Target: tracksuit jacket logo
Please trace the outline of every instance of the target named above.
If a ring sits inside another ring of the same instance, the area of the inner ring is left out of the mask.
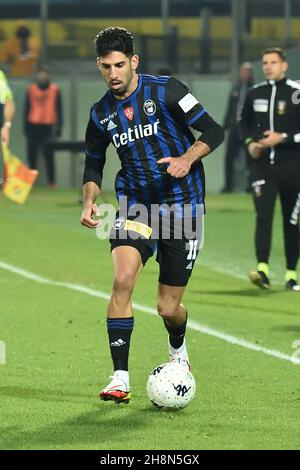
[[[159,119],[153,123],[148,124],[144,125],[139,124],[134,126],[133,128],[129,128],[126,132],[119,134],[118,133],[114,134],[112,139],[115,146],[117,149],[121,146],[126,145],[130,142],[134,142],[134,141],[144,137],[148,137],[152,135],[156,135],[158,133],[158,129]]]

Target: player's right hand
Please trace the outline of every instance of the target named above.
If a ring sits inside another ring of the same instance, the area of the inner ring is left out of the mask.
[[[264,146],[257,142],[251,142],[248,146],[248,151],[250,155],[253,159],[257,159],[261,158],[264,154],[265,153],[264,148]]]
[[[99,220],[95,220],[95,216],[100,216],[97,205],[95,202],[94,204],[90,204],[84,207],[84,209],[82,213],[81,220],[80,219],[81,225],[82,225],[89,228],[94,228],[98,227],[101,223],[101,221]]]

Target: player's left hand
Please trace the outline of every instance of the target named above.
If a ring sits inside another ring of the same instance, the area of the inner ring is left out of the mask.
[[[273,147],[283,142],[283,137],[281,133],[273,132],[275,131],[267,130],[269,131],[265,131],[264,134],[265,138],[259,140],[259,143],[265,147],[270,148],[268,147]]]
[[[180,156],[182,157],[168,157],[162,158],[156,162],[160,164],[167,163],[169,163],[169,166],[167,168],[167,173],[176,178],[181,178],[185,176],[189,173],[191,165],[190,161],[184,156]]]

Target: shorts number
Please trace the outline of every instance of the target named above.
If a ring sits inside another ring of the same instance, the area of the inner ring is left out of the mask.
[[[189,252],[187,258],[187,260],[195,260],[197,255],[197,252],[198,240],[189,240]]]

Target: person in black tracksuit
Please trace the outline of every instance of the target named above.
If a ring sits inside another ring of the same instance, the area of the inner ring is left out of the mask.
[[[286,288],[295,291],[300,291],[300,287],[297,282],[297,276],[296,269],[299,256],[299,225],[300,199],[300,84],[284,77],[288,67],[283,51],[278,48],[272,48],[264,52],[262,58],[262,65],[266,80],[254,86],[249,92],[246,98],[240,119],[241,132],[251,158],[251,177],[256,216],[255,246],[258,265],[257,270],[250,273],[250,281],[262,288],[270,288],[268,263],[271,249],[272,225],[275,202],[279,193],[283,217],[283,227],[286,262]]]
[[[244,103],[245,98],[249,89],[252,85],[252,67],[250,63],[245,62],[240,65],[240,76],[239,83],[233,86],[229,96],[225,115],[223,128],[228,132],[224,163],[224,171],[225,181],[224,186],[221,192],[226,193],[234,191],[234,162],[239,156],[241,152],[245,158],[245,172],[247,179],[246,189],[248,192],[249,181],[249,157],[245,149],[244,143],[240,135],[238,123],[238,116],[239,116]]]

